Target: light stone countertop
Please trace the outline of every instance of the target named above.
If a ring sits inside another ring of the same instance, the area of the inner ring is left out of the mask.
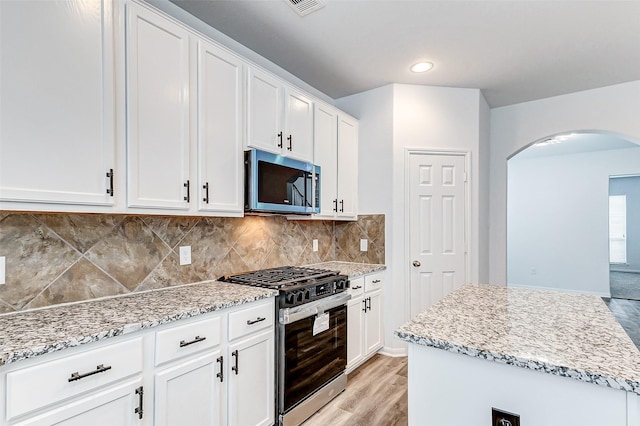
[[[386,266],[383,264],[374,264],[360,263],[336,261],[329,261],[331,262],[326,262],[308,265],[304,265],[312,268],[325,269],[339,272],[342,274],[347,275],[351,278],[356,278],[356,277],[374,272],[385,270]]]
[[[429,309],[395,331],[397,337],[408,342],[565,377],[640,394],[640,353],[603,301],[598,296],[561,293],[552,291],[484,285],[467,285],[449,295]]]
[[[64,305],[48,308],[0,315],[0,366],[36,356],[161,325],[167,323],[278,295],[276,290],[233,284],[216,281],[207,281],[200,283],[190,284],[111,298]]]

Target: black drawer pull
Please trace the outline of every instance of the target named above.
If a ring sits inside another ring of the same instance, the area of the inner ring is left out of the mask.
[[[138,414],[138,418],[141,419],[143,418],[144,408],[143,409],[144,393],[143,386],[141,386],[135,389],[135,395],[136,393],[139,397],[139,403],[138,407],[135,408],[134,413]]]
[[[200,342],[206,340],[206,337],[204,337],[196,336],[194,340],[188,342],[184,340],[180,341],[180,347],[183,347]]]
[[[224,372],[223,374],[224,368],[224,361],[223,356],[219,356],[216,361],[220,364],[220,371],[216,375],[220,380],[220,382],[223,382],[224,378]]]
[[[377,280],[374,280],[371,282],[375,284],[380,282],[380,281],[378,278]]]
[[[353,289],[351,290],[357,290],[363,287],[361,286],[356,286],[351,288]]]
[[[68,379],[69,382],[75,381],[92,375],[104,372],[111,369],[113,367],[109,366],[105,367],[102,363],[96,367],[96,370],[87,373],[81,374],[79,372],[75,372],[71,374],[71,375]]]
[[[232,371],[234,371],[237,376],[239,372],[238,365],[238,359],[239,357],[238,350],[236,350],[232,352],[232,357],[236,358],[235,359],[235,366],[231,367]]]
[[[266,320],[266,318],[264,317],[257,317],[257,319],[255,320],[247,320],[247,325],[251,325]]]

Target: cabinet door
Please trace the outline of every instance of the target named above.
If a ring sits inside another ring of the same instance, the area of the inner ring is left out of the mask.
[[[347,370],[349,370],[356,364],[362,360],[364,355],[363,349],[364,345],[364,337],[363,333],[364,325],[363,319],[364,315],[364,300],[362,296],[353,298],[348,302],[347,309]]]
[[[370,293],[365,293],[365,299],[368,299],[368,305],[370,309],[367,310],[365,317],[365,355],[368,355],[376,351],[382,347],[382,290],[378,290]]]
[[[335,109],[325,105],[316,103],[315,107],[314,126],[314,164],[321,166],[320,177],[320,213],[315,216],[331,217],[335,217],[337,209],[337,112]]]
[[[247,129],[247,146],[260,149],[281,155],[284,141],[284,136],[282,126],[282,84],[278,79],[256,69],[248,68],[248,93],[247,118],[248,124]]]
[[[274,337],[273,330],[269,330],[240,341],[229,346],[229,362],[228,425],[268,425],[273,424],[275,407],[274,390]]]
[[[128,205],[132,207],[145,207],[188,210],[189,150],[189,43],[187,30],[140,5],[127,3],[127,60],[128,118],[127,141],[128,163]]]
[[[358,164],[358,123],[354,120],[345,116],[339,116],[338,123],[338,211],[339,217],[356,219],[357,215]]]
[[[141,395],[135,392],[141,385],[143,379],[139,378],[116,385],[111,386],[104,390],[85,398],[63,406],[27,420],[13,424],[17,426],[48,426],[53,424],[64,426],[107,426],[120,425],[125,426],[142,424],[136,409],[140,408]],[[143,410],[143,419],[146,414]]]
[[[112,0],[70,0],[58,1],[40,0],[36,1],[0,1],[0,154],[0,201],[10,201],[99,205],[113,205],[113,198],[107,193],[110,181],[106,174],[115,167],[114,76]]]
[[[285,88],[285,139],[282,154],[303,161],[313,162],[313,102],[301,93],[290,88]]]
[[[243,64],[240,59],[209,43],[199,39],[198,44],[198,167],[199,210],[204,211],[212,211],[242,214],[244,202],[243,181],[242,131],[243,122],[242,117],[242,98]]]
[[[217,350],[206,355],[180,362],[176,365],[165,369],[155,374],[155,426],[203,425],[222,425],[224,420],[223,385],[218,374],[222,371],[221,352]]]

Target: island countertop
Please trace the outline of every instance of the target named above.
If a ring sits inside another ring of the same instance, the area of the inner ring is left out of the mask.
[[[0,315],[0,366],[36,356],[157,326],[182,319],[196,316],[277,295],[277,290],[246,286],[216,281],[207,281],[134,294],[28,311]]]
[[[640,394],[640,352],[600,298],[596,296],[562,293],[553,291],[503,287],[490,285],[468,285],[459,289],[395,331],[395,335],[405,341],[470,356],[520,367]]]

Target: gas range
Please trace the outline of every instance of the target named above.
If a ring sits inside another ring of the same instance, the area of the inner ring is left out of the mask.
[[[222,281],[245,285],[275,289],[279,289],[278,308],[288,308],[310,303],[335,294],[343,292],[347,289],[348,281],[347,276],[341,275],[336,271],[303,267],[285,266],[236,274],[227,275],[219,279]]]
[[[276,300],[276,315],[278,319],[275,344],[276,398],[275,412],[278,426],[298,426],[329,401],[345,389],[347,379],[344,373],[346,365],[346,333],[347,303],[351,296],[345,291],[348,286],[348,277],[335,271],[303,267],[284,266],[280,267],[224,276],[219,281],[277,289],[279,294]]]

